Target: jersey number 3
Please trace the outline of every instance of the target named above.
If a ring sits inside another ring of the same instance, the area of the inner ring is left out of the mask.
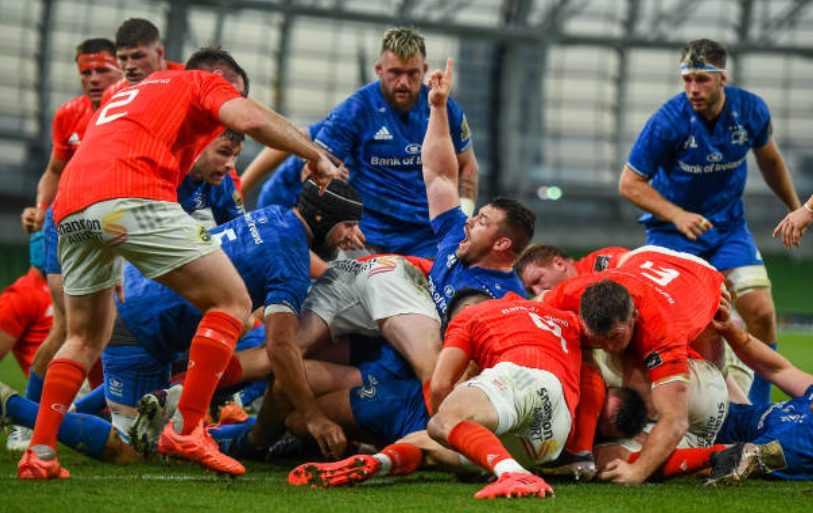
[[[115,120],[128,114],[128,112],[111,113],[110,111],[128,104],[132,102],[140,91],[137,89],[132,89],[115,94],[104,107],[100,113],[96,123],[96,127]]]

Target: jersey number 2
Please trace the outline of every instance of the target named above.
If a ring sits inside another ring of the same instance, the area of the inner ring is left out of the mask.
[[[109,110],[126,105],[132,102],[139,92],[138,88],[126,91],[123,91],[113,96],[101,111],[96,123],[97,126],[113,121],[124,116],[129,112],[110,113]]]

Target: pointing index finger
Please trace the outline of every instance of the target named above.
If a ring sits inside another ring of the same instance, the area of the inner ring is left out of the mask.
[[[445,74],[445,78],[451,82],[453,73],[453,60],[450,56],[447,60],[445,71],[444,76]]]

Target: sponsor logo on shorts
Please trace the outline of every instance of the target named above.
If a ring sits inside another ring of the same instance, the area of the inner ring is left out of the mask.
[[[198,235],[200,240],[203,242],[209,242],[212,240],[212,236],[208,229],[202,226],[199,226],[199,231]]]
[[[67,408],[64,404],[54,403],[51,405],[51,409],[56,412],[63,416],[65,416],[67,412]]]
[[[60,222],[57,228],[57,232],[71,244],[81,243],[87,240],[102,238],[102,224],[97,220],[77,219],[75,220],[64,220]]]
[[[113,237],[106,242],[110,246],[116,246],[125,243],[127,240],[127,228],[116,223],[122,219],[124,215],[123,210],[119,209],[108,214],[103,217],[103,231]]]
[[[369,399],[375,397],[377,393],[376,387],[378,383],[377,379],[373,375],[368,375],[368,386],[362,386],[358,388],[357,393],[358,397],[362,399]]]
[[[551,440],[554,436],[552,424],[553,407],[550,398],[549,393],[545,387],[540,387],[536,393],[541,405],[533,408],[532,419],[529,430],[531,438],[535,440]]]
[[[723,402],[719,402],[717,406],[717,410],[716,414],[711,415],[710,414],[702,432],[698,436],[704,446],[709,446],[713,444],[725,418],[727,411],[727,404]]]
[[[657,368],[663,364],[662,359],[660,355],[657,351],[653,351],[647,355],[644,359],[644,363],[647,369],[651,370]]]
[[[374,260],[376,265],[370,270],[368,277],[371,277],[375,275],[383,273],[392,272],[397,266],[397,261],[390,257],[380,257]]]
[[[533,442],[523,437],[519,437],[520,440],[529,458],[536,461],[543,460],[549,455],[555,454],[559,447],[559,442],[553,439],[542,442],[539,445],[539,449],[537,449]]]

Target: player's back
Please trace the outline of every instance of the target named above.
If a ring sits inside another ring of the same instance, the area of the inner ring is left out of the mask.
[[[55,220],[59,222],[64,216],[103,200],[126,197],[134,197],[175,202],[177,186],[202,150],[222,129],[218,119],[219,107],[227,101],[240,96],[236,89],[219,75],[198,71],[164,71],[152,75],[147,79],[116,94],[91,120],[82,145],[64,171],[60,185],[60,192],[54,207]],[[92,168],[92,173],[82,172]]]
[[[608,247],[597,250],[574,262],[574,267],[578,275],[585,275],[603,271],[617,266],[620,257],[630,251],[626,248],[618,247]]]
[[[579,371],[581,363],[581,347],[582,327],[576,314],[555,309],[539,302],[527,300],[515,294],[508,294],[503,298],[468,307],[455,317],[448,327],[444,346],[461,347],[481,369],[490,368],[505,361],[519,365],[548,371],[557,376],[565,389],[569,404],[575,405],[578,394]]]

